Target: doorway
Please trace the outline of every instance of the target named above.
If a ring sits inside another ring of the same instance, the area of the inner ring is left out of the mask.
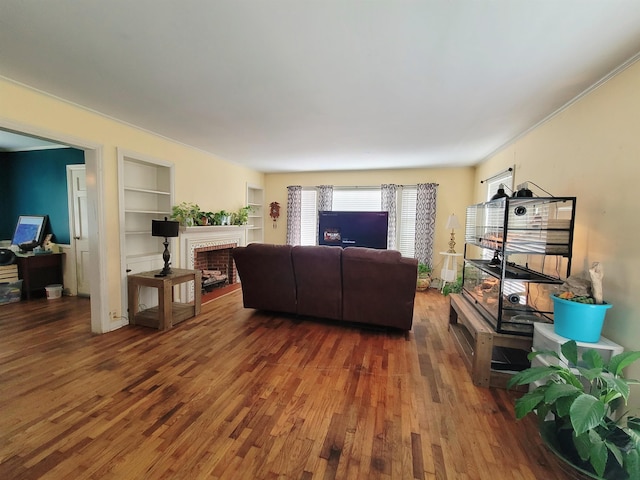
[[[0,118],[0,129],[13,133],[73,147],[84,151],[86,176],[87,227],[89,256],[87,269],[90,287],[91,307],[91,332],[96,333],[107,333],[111,328],[108,308],[109,304],[106,273],[105,240],[100,232],[105,232],[105,226],[103,199],[104,184],[103,173],[102,145],[92,142],[28,125],[15,122]]]

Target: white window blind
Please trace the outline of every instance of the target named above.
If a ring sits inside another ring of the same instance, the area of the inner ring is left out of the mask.
[[[381,192],[380,188],[346,188],[334,187],[333,194],[333,211],[381,211]]]
[[[317,245],[317,208],[316,204],[317,198],[317,193],[315,188],[303,188],[302,192],[301,215],[301,245]]]
[[[396,221],[396,229],[397,237],[396,246],[403,256],[415,258],[415,223],[416,215],[417,187],[413,186],[405,186],[400,190],[397,205],[398,211]]]

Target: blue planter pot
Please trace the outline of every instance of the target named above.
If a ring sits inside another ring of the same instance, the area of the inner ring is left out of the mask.
[[[585,304],[568,300],[562,299],[554,295],[551,296],[554,303],[554,331],[559,335],[572,340],[591,343],[599,342],[605,318],[606,312],[613,305],[605,303],[600,305],[590,304]]]

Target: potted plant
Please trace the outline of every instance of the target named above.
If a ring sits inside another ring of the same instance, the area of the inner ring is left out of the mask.
[[[246,225],[248,222],[249,213],[253,210],[251,206],[244,206],[246,207],[241,207],[238,211],[233,214],[233,222],[232,220],[233,225]]]
[[[462,277],[458,276],[455,282],[446,283],[443,288],[442,291],[443,295],[447,296],[451,293],[460,293],[462,290]]]
[[[174,205],[172,208],[172,218],[180,222],[181,225],[186,226],[193,226],[199,224],[202,213],[199,206],[196,204],[187,202],[183,202],[178,205]]]
[[[623,377],[623,369],[640,358],[640,352],[634,351],[624,352],[605,362],[600,354],[592,349],[584,351],[579,362],[577,344],[573,339],[561,345],[562,356],[553,351],[536,351],[529,354],[530,360],[538,355],[551,356],[555,358],[554,362],[547,365],[531,367],[514,375],[507,384],[509,388],[516,385],[534,384],[530,391],[515,401],[515,412],[518,420],[533,412],[537,414],[540,434],[549,448],[568,464],[590,478],[605,479],[640,479],[640,419],[619,411],[620,407],[626,405],[630,391],[629,385],[640,383]]]
[[[416,288],[417,291],[424,291],[428,289],[430,285],[431,281],[431,275],[432,269],[430,265],[420,262],[418,264]]]

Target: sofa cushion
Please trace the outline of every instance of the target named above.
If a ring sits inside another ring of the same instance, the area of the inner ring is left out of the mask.
[[[242,285],[244,307],[291,313],[296,313],[296,288],[291,255],[291,245],[277,245],[253,243],[245,247],[237,247],[233,249],[232,253]]]
[[[346,247],[342,255],[343,295],[343,319],[347,321],[389,326],[409,331],[412,326],[413,312],[417,274],[417,259],[403,257],[397,250],[380,250],[357,247]]]
[[[341,262],[342,248],[333,246],[295,246],[292,250],[292,257],[297,289],[297,314],[334,319],[342,319],[342,283]]]

